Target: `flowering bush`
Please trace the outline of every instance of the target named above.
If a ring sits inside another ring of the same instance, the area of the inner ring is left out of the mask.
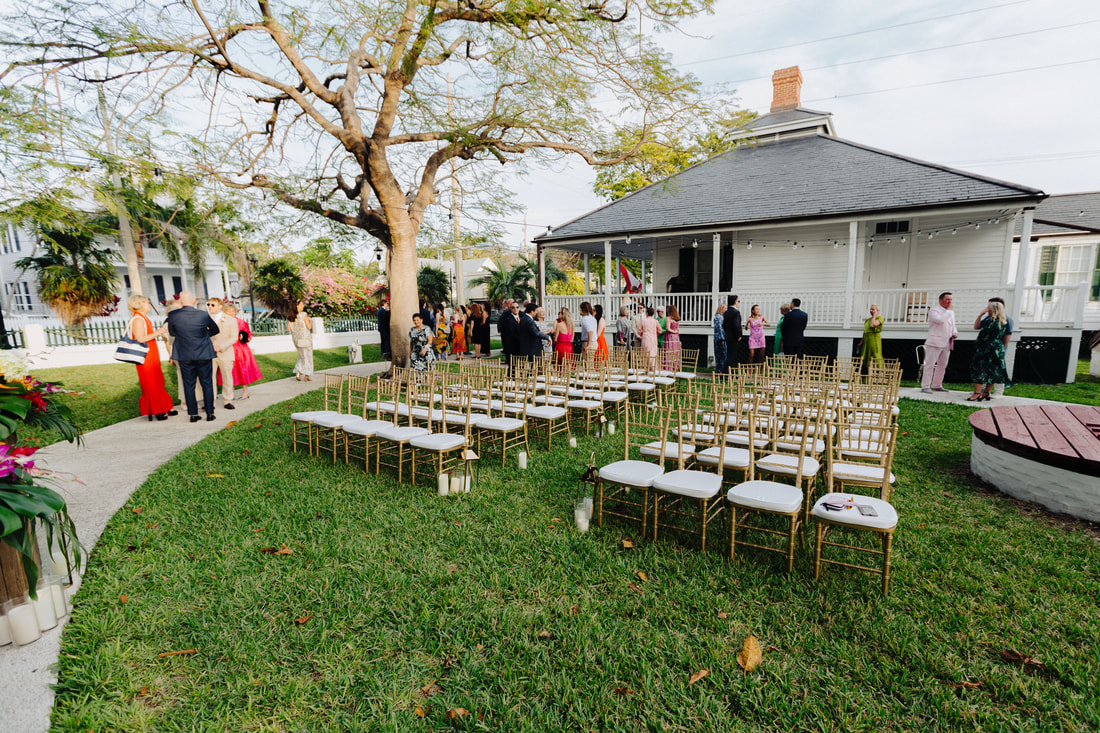
[[[9,354],[0,354],[0,540],[19,551],[30,591],[34,597],[38,578],[38,568],[34,560],[34,540],[36,527],[45,527],[48,545],[52,546],[58,533],[71,551],[75,562],[80,563],[79,545],[74,525],[68,513],[64,499],[55,491],[39,484],[54,474],[39,466],[33,458],[39,447],[18,443],[17,432],[19,425],[26,424],[56,429],[70,442],[79,441],[79,432],[71,419],[71,410],[52,399],[61,390],[59,385],[40,381],[27,374],[23,362]]]
[[[308,314],[325,318],[352,318],[369,314],[376,308],[379,298],[369,279],[338,268],[320,268],[307,267],[300,272],[305,286],[303,298]]]

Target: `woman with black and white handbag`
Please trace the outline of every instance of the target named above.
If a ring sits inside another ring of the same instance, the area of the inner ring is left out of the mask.
[[[126,304],[133,315],[128,329],[133,340],[148,345],[148,351],[143,362],[136,365],[141,391],[139,404],[140,414],[148,416],[148,420],[164,420],[177,414],[172,398],[166,391],[163,371],[156,339],[167,335],[167,326],[154,330],[151,322],[147,315],[151,308],[150,300],[142,295],[131,295]]]

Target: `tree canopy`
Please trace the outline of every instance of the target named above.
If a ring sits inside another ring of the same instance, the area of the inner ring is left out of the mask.
[[[665,129],[665,136],[709,105],[699,97],[696,79],[673,70],[665,53],[638,32],[640,14],[651,29],[670,28],[686,16],[709,11],[713,0],[608,0],[592,3],[531,2],[523,0],[309,0],[283,4],[270,0],[251,3],[151,0],[120,8],[94,0],[56,0],[30,6],[7,20],[0,39],[10,60],[2,82],[36,90],[31,106],[36,112],[78,103],[81,91],[97,83],[111,88],[113,112],[133,128],[154,120],[171,130],[155,141],[229,187],[264,191],[290,206],[369,232],[388,247],[394,324],[407,322],[416,306],[416,236],[452,167],[482,171],[484,162],[507,164],[533,153],[551,158],[571,153],[596,166],[621,162]],[[611,131],[624,124],[632,125],[637,138],[614,137]],[[404,354],[405,331],[394,331],[394,354]]]

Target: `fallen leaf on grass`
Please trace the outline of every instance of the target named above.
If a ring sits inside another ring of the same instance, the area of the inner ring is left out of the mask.
[[[619,686],[614,688],[614,692],[616,695],[623,696],[635,694],[632,689],[625,687]]]
[[[415,713],[418,717],[422,718],[425,717],[425,711],[422,707],[418,706],[415,709]]]
[[[197,649],[192,648],[188,649],[169,652],[158,654],[158,658],[165,658],[180,655],[189,655],[197,653]]]
[[[559,517],[555,517],[551,518],[551,523],[558,523],[562,521],[563,520]]]
[[[468,716],[469,712],[462,708],[455,708],[447,711],[446,715],[450,719],[456,719]]]
[[[265,547],[260,549],[261,553],[276,555],[289,555],[293,554],[293,550],[288,547],[286,543],[282,543],[281,547]]]
[[[147,697],[149,694],[149,686],[143,686],[138,693],[137,697]]]
[[[307,614],[307,615],[297,618],[294,621],[295,624],[300,626],[306,624],[313,616],[313,614]]]
[[[1047,666],[1042,661],[1014,650],[1005,649],[1000,652],[1000,658],[1005,662],[1020,664],[1024,667],[1045,670]]]
[[[261,421],[255,425],[250,429],[254,430],[258,430],[262,428],[263,422]]]
[[[144,511],[142,507],[137,507],[132,510],[134,514],[140,514]]]
[[[214,473],[208,473],[206,478],[222,478],[226,477],[222,474]]]
[[[234,420],[226,423],[223,429],[229,429],[236,425],[238,421]]]
[[[157,523],[147,523],[146,526],[147,529],[151,529],[155,528],[159,526],[159,522],[155,522]]]
[[[548,630],[544,630],[540,632],[539,631],[538,637],[541,638],[551,638],[551,634]]]
[[[697,672],[691,676],[689,680],[689,684],[694,684],[710,674],[708,669],[702,669]]]
[[[640,588],[631,583],[627,583],[627,587],[639,594],[642,594],[643,592]]]
[[[244,449],[241,454],[246,456],[251,454],[251,450],[249,449]]]
[[[758,640],[754,635],[750,635],[745,639],[742,650],[737,654],[737,663],[747,672],[751,672],[762,662],[762,651]]]
[[[634,546],[633,542],[629,539],[622,539],[622,549],[632,549]]]
[[[643,581],[648,581],[648,577],[646,573],[642,571],[638,571],[637,574],[638,578]]]
[[[126,604],[129,600],[127,595],[124,594],[119,596],[119,603],[122,604]]]
[[[442,693],[442,688],[437,684],[437,680],[434,679],[427,684],[419,689],[420,694],[426,697],[428,697]]]
[[[254,528],[251,530],[255,533],[265,531],[266,528],[260,527],[262,528]]]
[[[965,681],[958,684],[952,684],[949,686],[956,688],[964,688],[969,689],[978,688],[982,686],[983,682],[969,682]]]
[[[727,618],[730,614],[727,612],[721,611],[723,612],[718,612],[718,617],[721,619]]]
[[[570,615],[576,615],[579,613],[579,609],[578,605],[573,605],[570,610]]]

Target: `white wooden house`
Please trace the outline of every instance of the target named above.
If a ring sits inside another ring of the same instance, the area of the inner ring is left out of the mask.
[[[655,292],[627,297],[656,305],[678,304],[684,343],[712,352],[711,323],[717,304],[731,294],[739,294],[744,316],[755,303],[773,325],[779,318],[779,306],[798,296],[809,316],[807,353],[842,355],[854,354],[870,304],[878,304],[887,321],[883,336],[887,356],[899,357],[911,372],[916,368],[915,346],[924,340],[927,309],[942,291],[953,291],[962,353],[952,363],[950,379],[965,381],[974,336],[971,324],[991,296],[1003,296],[1017,325],[1011,351],[1030,348],[1027,369],[1041,366],[1039,378],[1072,382],[1081,329],[1081,292],[1068,288],[1057,312],[1044,313],[1033,306],[1044,296],[1037,284],[1028,284],[1012,236],[1017,228],[1026,233],[1023,251],[1026,266],[1034,208],[1047,197],[1042,191],[879,150],[837,137],[830,114],[798,106],[800,75],[796,67],[776,72],[772,113],[755,120],[734,149],[577,218],[537,237],[540,262],[550,248],[605,256],[605,281],[614,283],[618,259],[641,260],[651,272]],[[615,314],[625,296],[615,287],[597,296],[607,312]],[[588,296],[545,296],[550,312],[564,305],[574,309]],[[665,284],[680,275],[688,292],[667,293]],[[1017,369],[1016,379],[1036,378]]]

